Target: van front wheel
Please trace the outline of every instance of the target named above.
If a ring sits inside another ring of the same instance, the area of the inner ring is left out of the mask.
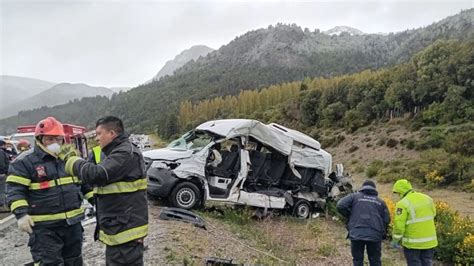
[[[173,206],[178,208],[187,209],[191,209],[197,206],[201,199],[201,193],[199,188],[194,184],[190,182],[183,182],[176,185],[176,186],[172,191],[170,197],[170,201]]]
[[[293,216],[297,217],[299,219],[307,219],[310,217],[311,213],[311,205],[308,201],[303,199],[300,199],[294,204],[293,209]]]

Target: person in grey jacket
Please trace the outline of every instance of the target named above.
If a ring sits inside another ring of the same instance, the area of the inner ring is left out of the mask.
[[[387,229],[390,222],[390,215],[387,207],[384,201],[378,197],[378,193],[374,182],[367,179],[357,193],[353,193],[341,199],[337,204],[337,211],[347,219],[348,237],[351,241],[351,251],[353,258],[353,265],[363,265],[365,248],[367,248],[367,252],[369,260],[371,266],[381,265],[381,244],[386,235]]]

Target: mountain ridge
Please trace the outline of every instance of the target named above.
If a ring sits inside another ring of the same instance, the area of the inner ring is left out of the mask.
[[[10,105],[5,106],[0,110],[0,114],[4,117],[15,114],[20,111],[32,109],[44,106],[49,106],[49,107],[66,103],[71,100],[83,98],[83,97],[104,96],[110,97],[115,92],[105,87],[96,87],[81,83],[58,83],[50,88],[40,92],[39,93]]]
[[[55,85],[56,83],[39,79],[34,78],[17,76],[11,75],[0,75],[0,95],[2,100],[1,105],[5,106],[7,100],[9,105],[13,104],[17,102],[25,99],[31,96],[47,89]]]
[[[89,110],[102,116],[106,112],[122,117],[131,130],[154,131],[158,128],[167,126],[176,116],[179,103],[184,100],[194,101],[219,96],[234,95],[245,89],[259,89],[269,85],[301,80],[307,77],[328,77],[353,73],[365,70],[384,68],[406,61],[417,52],[440,39],[456,39],[463,40],[472,39],[474,35],[473,8],[449,17],[425,27],[391,34],[384,36],[375,34],[357,35],[342,34],[338,36],[327,35],[317,30],[313,32],[303,30],[295,24],[288,25],[280,24],[263,29],[252,30],[236,38],[212,53],[189,62],[175,71],[173,76],[166,76],[153,82],[135,87],[127,92],[102,102],[100,109]],[[62,107],[53,109],[65,118],[77,117],[72,113],[76,108]],[[34,116],[28,117],[28,113],[24,113],[21,121],[30,121]],[[3,120],[4,124],[0,125],[4,129],[10,126]],[[85,124],[93,124],[90,120]],[[90,101],[100,101],[95,99]]]
[[[173,75],[174,71],[181,67],[190,61],[195,60],[202,56],[205,56],[215,50],[205,45],[195,45],[183,51],[177,55],[172,60],[168,60],[165,64],[155,76],[146,83],[159,80],[162,77],[169,75]]]

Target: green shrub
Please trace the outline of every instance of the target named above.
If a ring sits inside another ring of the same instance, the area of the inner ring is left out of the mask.
[[[322,147],[329,147],[334,146],[334,147],[338,145],[343,141],[345,140],[345,136],[341,134],[331,137],[323,138],[321,141],[321,142]]]
[[[474,179],[471,179],[471,182],[467,184],[463,187],[463,191],[464,190],[467,192],[474,193]]]
[[[385,145],[386,141],[385,137],[382,137],[378,139],[376,143],[378,146],[382,146]]]
[[[455,132],[447,135],[446,139],[442,145],[445,150],[451,153],[459,153],[465,156],[470,156],[474,155],[474,136],[473,131],[464,131],[462,132]]]
[[[314,129],[310,132],[309,136],[310,135],[313,139],[318,140],[322,138],[322,134],[320,129]]]
[[[381,183],[392,183],[401,178],[404,177],[404,176],[399,173],[393,171],[389,168],[384,168],[380,170],[377,176],[377,181]]]
[[[354,145],[353,145],[349,148],[348,152],[351,153],[359,149],[359,147]]]
[[[468,217],[463,217],[457,212],[452,210],[449,205],[443,202],[437,202],[436,206],[437,210],[437,214],[435,220],[438,242],[438,246],[436,249],[436,258],[442,261],[449,262],[457,262],[463,264],[470,261],[474,261],[474,254],[472,249],[474,248],[474,240],[470,236],[474,235],[474,222]]]
[[[418,117],[415,117],[409,126],[409,129],[412,131],[417,131],[421,129],[424,125],[423,121]]]
[[[360,173],[364,172],[365,168],[363,167],[365,166],[359,165],[358,164],[354,170],[355,173]]]
[[[379,160],[375,160],[371,162],[366,169],[366,176],[369,178],[375,177],[377,175],[379,171],[383,166],[383,161]]]
[[[474,176],[474,157],[470,156],[468,157],[457,154],[451,154],[442,149],[430,149],[420,154],[420,159],[410,164],[409,171],[409,175],[423,182],[427,182],[426,177],[435,170],[438,176],[442,176],[444,178],[444,182],[437,183],[438,185],[447,184],[454,182],[459,182],[460,184],[464,184],[470,181]]]
[[[382,183],[389,183],[394,182],[399,179],[402,178],[406,178],[410,179],[410,178],[407,173],[408,173],[407,168],[406,162],[402,160],[394,160],[392,161],[388,161],[384,162],[383,167],[378,171],[377,180]]]
[[[432,148],[440,148],[443,144],[445,140],[446,134],[442,128],[440,127],[436,127],[438,128],[426,129],[426,130],[422,132],[422,137],[417,143],[415,147],[416,150],[424,150]]]
[[[389,138],[391,139],[388,139],[386,143],[387,147],[393,148],[393,147],[397,146],[399,142],[397,140],[393,139]]]
[[[474,265],[474,234],[469,233],[463,240],[463,242],[456,245],[457,253],[456,251],[455,261],[457,264],[466,265]]]
[[[399,142],[407,148],[407,149],[411,150],[415,148],[416,144],[415,140],[411,139],[404,139]]]
[[[350,110],[345,113],[345,114],[343,119],[345,127],[349,132],[353,132],[357,130],[359,128],[363,126],[367,123],[366,116],[361,112],[357,110]]]

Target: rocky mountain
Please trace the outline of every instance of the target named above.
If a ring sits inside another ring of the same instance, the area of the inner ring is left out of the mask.
[[[56,84],[54,83],[37,79],[16,76],[4,75],[0,75],[0,106],[12,105],[18,102],[41,92],[54,86]]]
[[[104,96],[110,97],[114,92],[108,88],[102,87],[94,87],[84,84],[60,83],[52,87],[37,94],[17,102],[14,104],[10,104],[3,106],[0,110],[1,117],[6,117],[17,114],[19,111],[32,109],[45,106],[49,107],[66,103],[71,100],[83,98],[83,97]]]
[[[262,29],[253,30],[239,36],[219,49],[196,60],[192,60],[176,70],[173,75],[163,77],[150,83],[141,85],[108,100],[100,99],[101,105],[92,104],[92,100],[86,99],[77,103],[77,106],[67,105],[40,111],[49,114],[60,114],[60,120],[70,120],[78,117],[74,112],[80,111],[79,105],[91,106],[90,114],[112,113],[123,118],[131,131],[156,131],[157,128],[166,127],[172,128],[178,119],[177,112],[180,102],[186,100],[195,101],[220,96],[235,95],[244,89],[259,89],[269,85],[302,80],[308,77],[327,77],[392,66],[408,61],[413,55],[438,40],[453,39],[464,41],[474,39],[474,27],[473,23],[474,9],[469,9],[425,27],[391,34],[385,36],[376,34],[354,35],[347,34],[329,35],[317,30],[313,31],[305,30],[294,24],[289,25],[279,24]],[[0,121],[0,132],[10,129],[19,121],[30,123],[40,113],[36,110],[23,113],[18,117]],[[96,117],[92,117],[86,123],[91,124]]]
[[[338,36],[343,33],[349,34],[351,36],[360,35],[364,35],[365,33],[355,28],[347,26],[337,26],[329,30],[322,32],[328,35],[334,35]]]
[[[183,51],[172,60],[167,61],[165,65],[149,82],[158,80],[162,77],[169,75],[173,75],[174,71],[181,67],[187,63],[192,60],[196,60],[200,57],[203,57],[215,50],[211,48],[204,45],[195,45],[188,49]]]

